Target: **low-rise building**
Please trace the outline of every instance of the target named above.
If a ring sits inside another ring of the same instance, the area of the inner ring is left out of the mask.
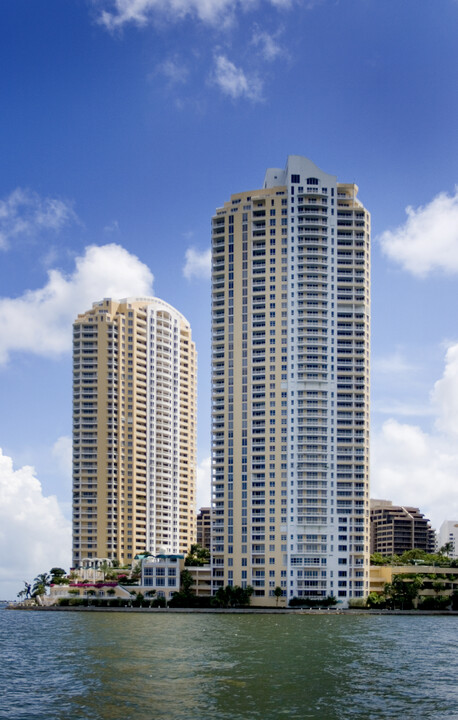
[[[144,557],[141,561],[141,587],[137,589],[142,592],[156,591],[156,596],[164,598],[168,600],[172,597],[173,593],[180,591],[181,577],[181,572],[184,567],[184,555],[176,555],[158,554],[160,555]]]
[[[426,598],[434,598],[440,595],[444,597],[451,597],[456,592],[458,592],[458,568],[454,567],[442,567],[426,565],[371,565],[370,570],[370,592],[375,592],[380,594],[384,593],[386,584],[391,584],[396,576],[406,576],[406,580],[413,576],[417,577],[422,581],[422,585],[419,591],[417,600],[415,604],[422,601]]]
[[[209,563],[208,565],[198,566],[190,566],[186,568],[190,573],[193,579],[193,584],[191,587],[191,591],[198,597],[211,597],[212,593],[212,567]]]
[[[124,587],[120,585],[115,581],[106,581],[82,582],[78,581],[69,584],[55,585],[50,586],[50,594],[42,597],[43,604],[48,605],[58,604],[60,599],[94,599],[113,600],[117,598],[127,600],[131,599],[131,593]]]

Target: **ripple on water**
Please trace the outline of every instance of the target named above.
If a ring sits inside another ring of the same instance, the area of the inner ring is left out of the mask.
[[[0,683],[3,693],[0,716],[9,720],[31,720],[45,718],[60,720],[194,720],[304,719],[341,720],[348,718],[371,720],[398,718],[458,718],[456,681],[458,662],[456,651],[457,617],[305,616],[169,614],[85,613],[35,613],[0,611],[0,645],[2,652]]]

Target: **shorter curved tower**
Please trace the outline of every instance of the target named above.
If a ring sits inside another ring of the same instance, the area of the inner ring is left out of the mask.
[[[84,558],[110,558],[128,564],[138,553],[147,552],[185,553],[195,540],[195,510],[197,377],[196,354],[189,323],[176,309],[158,298],[105,299],[77,318],[73,327],[73,563],[78,566]]]

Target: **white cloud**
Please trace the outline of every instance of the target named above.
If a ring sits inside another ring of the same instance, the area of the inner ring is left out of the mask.
[[[442,436],[430,435],[417,426],[400,423],[391,418],[382,427],[381,431],[372,435],[371,453],[372,479],[370,496],[392,500],[396,504],[418,506],[431,520],[436,530],[445,519],[455,519],[458,515],[458,493],[457,488],[458,466],[458,446]]]
[[[185,264],[183,268],[183,274],[187,279],[191,279],[194,277],[198,279],[209,279],[211,275],[211,250],[200,251],[194,248],[190,248],[186,251],[185,258]]]
[[[218,55],[215,59],[215,67],[213,77],[214,83],[219,86],[223,93],[235,99],[243,97],[253,101],[258,101],[262,100],[262,91],[263,85],[261,80],[256,75],[246,75],[244,71],[233,63],[225,55]]]
[[[458,518],[458,446],[457,442],[458,428],[458,343],[447,349],[443,377],[436,382],[431,397],[430,411],[436,418],[435,431],[427,432],[418,426],[400,422],[392,418],[386,421],[380,430],[372,433],[371,452],[371,496],[391,500],[396,504],[415,505],[430,518],[437,529],[444,520]]]
[[[90,309],[92,303],[105,297],[152,296],[153,275],[146,265],[119,245],[109,244],[104,246],[90,246],[86,248],[83,256],[76,258],[74,273],[67,275],[56,269],[48,270],[48,281],[42,288],[26,291],[20,298],[0,298],[0,364],[7,362],[10,352],[23,351],[45,356],[54,356],[71,351],[71,331],[72,323],[78,314]]]
[[[437,409],[438,415],[436,424],[438,429],[448,434],[458,436],[458,343],[448,348],[445,361],[446,363],[444,373],[441,379],[436,382],[432,394],[432,401]]]
[[[57,462],[58,468],[66,479],[71,480],[72,474],[72,438],[68,436],[61,436],[54,444],[52,448],[52,455],[56,462]]]
[[[283,49],[276,41],[276,36],[272,35],[265,31],[262,31],[258,26],[255,30],[251,41],[254,46],[259,47],[265,60],[272,61],[283,54]]]
[[[106,225],[103,229],[104,232],[109,234],[114,233],[118,233],[120,229],[119,227],[119,223],[117,220],[113,220],[110,224]]]
[[[411,207],[406,207],[407,219],[404,224],[393,230],[387,230],[381,235],[380,240],[383,252],[393,260],[397,262],[406,270],[417,276],[424,276],[430,272],[437,270],[450,274],[458,273],[458,187],[451,196],[446,193],[440,193],[428,204],[415,209]]]
[[[426,417],[434,415],[434,410],[429,403],[421,404],[413,402],[400,401],[398,398],[385,397],[381,400],[376,400],[371,402],[371,410],[373,414],[377,413],[399,417]]]
[[[400,350],[397,350],[389,356],[373,358],[372,363],[372,370],[379,373],[388,374],[401,374],[414,371],[417,367],[404,358]]]
[[[111,31],[130,23],[143,27],[156,18],[164,17],[172,21],[177,21],[187,17],[194,18],[206,24],[213,25],[227,25],[232,22],[237,13],[244,12],[260,3],[254,0],[194,0],[94,0],[95,5],[104,7],[99,17],[99,22]],[[267,0],[268,4],[281,8],[287,8],[291,4],[289,0]]]
[[[22,237],[33,237],[45,230],[58,232],[68,223],[78,220],[70,202],[57,198],[48,197],[44,198],[33,192],[26,189],[17,188],[7,197],[0,201],[0,248],[4,249],[8,248],[10,241]]]
[[[208,456],[199,463],[197,469],[197,507],[198,511],[202,507],[209,507],[211,504],[211,456]]]
[[[71,523],[64,516],[55,496],[44,496],[40,481],[36,478],[34,469],[28,465],[14,471],[12,458],[4,455],[0,448],[0,599],[14,599],[19,591],[23,589],[23,581],[30,581],[41,572],[47,572],[54,566],[69,568],[71,560]]]
[[[157,72],[161,74],[173,85],[182,84],[186,83],[189,73],[189,69],[176,58],[170,58],[158,65]]]

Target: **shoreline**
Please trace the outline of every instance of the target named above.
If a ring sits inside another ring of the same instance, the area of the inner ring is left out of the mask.
[[[253,614],[280,615],[287,614],[320,616],[349,615],[380,615],[391,616],[395,615],[406,616],[453,616],[458,617],[458,611],[436,610],[379,610],[358,608],[352,609],[326,610],[319,610],[283,608],[165,608],[115,607],[59,606],[19,606],[10,605],[5,607],[6,610],[53,612],[82,612],[99,613],[108,612],[160,614],[238,614],[242,615]]]

